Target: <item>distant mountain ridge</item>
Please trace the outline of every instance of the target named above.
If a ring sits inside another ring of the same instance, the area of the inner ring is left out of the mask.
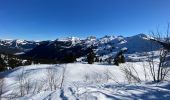
[[[122,49],[127,49],[127,53],[131,53],[130,54],[137,52],[145,52],[157,50],[161,47],[160,46],[157,42],[151,41],[148,38],[150,37],[144,34],[139,34],[134,36],[129,37],[117,36],[105,36],[101,38],[97,38],[93,36],[89,37],[88,37],[85,39],[81,39],[73,37],[62,39],[57,39],[54,41],[49,41],[43,42],[39,45],[25,54],[26,56],[35,58],[40,59],[52,59],[58,61],[63,61],[64,58],[70,55],[74,55],[77,58],[82,57],[87,55],[90,46],[91,47],[92,46],[97,56],[102,58],[106,57],[106,59],[112,56],[113,56]]]
[[[10,50],[13,52],[25,52],[24,56],[25,56],[38,59],[50,59],[58,61],[63,61],[67,56],[72,55],[76,57],[77,58],[87,55],[89,47],[93,46],[96,55],[103,58],[104,57],[109,58],[107,57],[113,56],[119,51],[126,48],[127,49],[127,53],[144,52],[152,51],[154,50],[158,50],[160,47],[160,45],[156,42],[150,40],[148,35],[143,34],[139,34],[134,36],[129,37],[117,36],[105,36],[101,38],[97,38],[94,36],[87,37],[86,39],[82,39],[75,37],[71,37],[62,39],[58,39],[51,41],[40,41],[40,42],[21,40],[0,40],[0,51],[2,51],[2,48],[6,47],[7,49],[5,50]]]
[[[12,54],[19,52],[24,52],[32,49],[38,45],[39,45],[39,42],[31,41],[24,40],[20,40],[14,39],[16,40],[9,39],[5,39],[7,40],[0,39],[0,52],[2,52]]]

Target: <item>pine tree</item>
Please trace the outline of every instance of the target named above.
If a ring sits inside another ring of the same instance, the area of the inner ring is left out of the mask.
[[[122,54],[120,59],[121,61],[120,60],[121,63],[125,63],[125,58],[123,54]]]
[[[66,55],[64,59],[65,62],[68,63],[72,63],[76,61],[76,59],[75,55],[72,54],[74,53],[70,53]]]
[[[7,69],[6,66],[6,65],[3,59],[0,57],[0,71],[3,71]]]
[[[119,63],[125,63],[125,58],[123,54],[123,51],[119,51],[121,52],[118,52],[114,59],[114,64],[118,66],[119,66]]]
[[[102,62],[102,58],[98,61],[101,62]]]
[[[110,57],[107,59],[108,63],[108,64],[112,64],[112,58]]]
[[[95,62],[99,62],[99,57],[95,57]]]
[[[12,69],[19,66],[22,66],[22,62],[18,60],[15,58],[16,59],[12,58],[8,61],[9,67],[13,68]]]
[[[96,57],[94,52],[93,51],[92,47],[91,47],[87,56],[88,65],[89,64],[93,64],[95,60],[95,56]]]

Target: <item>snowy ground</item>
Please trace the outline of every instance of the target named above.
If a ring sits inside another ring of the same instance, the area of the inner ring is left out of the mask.
[[[148,67],[142,67],[147,65],[146,63],[138,62],[133,63],[129,62],[118,66],[110,65],[94,64],[90,65],[88,64],[76,63],[72,64],[52,65],[38,65],[22,66],[17,68],[0,74],[1,80],[4,79],[4,85],[1,85],[2,89],[1,97],[5,100],[10,100],[8,99],[15,100],[51,100],[49,99],[56,100],[117,100],[146,99],[156,99],[160,100],[160,99],[164,100],[170,98],[170,83],[167,81],[158,84],[152,83],[152,79],[149,72]],[[131,69],[131,67],[136,69],[136,71],[133,71],[134,79],[127,79],[127,74],[125,74],[123,69],[127,67]]]

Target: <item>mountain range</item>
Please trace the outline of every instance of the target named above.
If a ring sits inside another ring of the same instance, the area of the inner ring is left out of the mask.
[[[32,41],[22,40],[18,40],[6,39],[2,40],[4,39],[0,39],[0,52],[6,53],[9,54],[14,54],[20,52],[25,52],[30,50],[34,48],[38,45],[39,45],[39,42]]]
[[[127,54],[132,54],[138,52],[138,53],[143,52],[145,52],[157,50],[161,47],[160,46],[157,42],[153,41],[150,40],[148,35],[143,34],[139,34],[134,36],[129,37],[117,36],[105,36],[101,38],[97,38],[94,36],[87,37],[86,39],[82,39],[75,37],[71,37],[63,39],[59,39],[48,41],[43,41],[35,42],[37,41],[17,40],[0,40],[0,52],[3,52],[11,54],[22,54],[22,56],[30,57],[36,59],[49,59],[57,61],[63,61],[66,57],[71,55],[77,58],[83,57],[86,56],[90,47],[94,47],[93,48],[97,56],[102,58],[105,59],[115,55],[116,53],[122,49],[127,49]]]

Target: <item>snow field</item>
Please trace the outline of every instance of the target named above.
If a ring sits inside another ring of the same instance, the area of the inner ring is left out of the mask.
[[[50,100],[48,99],[57,100],[111,100],[115,99],[118,100],[124,99],[128,100],[135,99],[141,99],[145,97],[145,99],[166,99],[170,97],[170,86],[168,82],[166,82],[159,84],[149,84],[152,80],[149,70],[149,66],[147,66],[147,63],[139,62],[131,63],[133,62],[127,62],[119,66],[109,65],[95,64],[89,65],[91,64],[73,63],[69,64],[53,65],[42,64],[38,65],[22,66],[7,72],[1,73],[1,76],[6,76],[4,77],[5,83],[4,88],[4,92],[2,96],[4,100],[10,100],[8,99],[17,100]],[[126,68],[131,69],[133,76],[129,80],[127,76],[128,76]],[[61,85],[63,79],[63,83],[61,87]],[[157,96],[159,93],[161,96]],[[144,69],[143,65],[145,67],[145,71]],[[21,92],[23,92],[22,97]],[[140,79],[140,83],[138,82]],[[22,91],[21,86],[23,89]]]

